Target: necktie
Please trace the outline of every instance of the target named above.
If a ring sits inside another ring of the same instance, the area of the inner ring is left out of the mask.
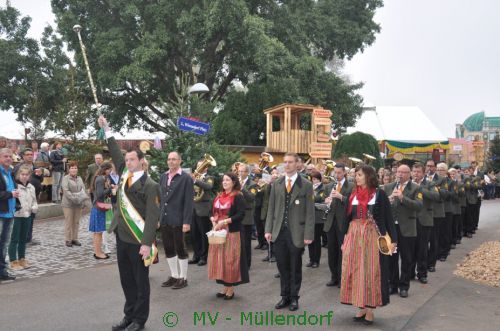
[[[290,193],[292,189],[292,182],[291,178],[288,178],[287,185],[286,190],[287,188],[287,193]]]
[[[341,189],[341,184],[339,181],[337,184],[336,191],[340,193]]]
[[[131,172],[129,172],[127,179],[127,186],[130,188],[132,186],[133,182],[132,183],[133,173]]]

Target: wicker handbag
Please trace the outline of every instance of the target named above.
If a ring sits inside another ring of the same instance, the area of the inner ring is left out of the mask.
[[[380,253],[386,255],[392,256],[393,252],[393,247],[392,240],[389,234],[386,231],[386,234],[382,236],[378,226],[375,221],[372,214],[369,212],[367,212],[367,217],[375,226],[378,235],[377,242],[378,248]]]
[[[226,236],[217,236],[216,237],[215,232],[212,228],[212,230],[208,236],[208,243],[211,245],[220,245],[225,243],[226,241],[226,239],[227,233]]]

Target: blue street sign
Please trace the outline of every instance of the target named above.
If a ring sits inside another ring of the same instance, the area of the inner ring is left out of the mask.
[[[180,117],[177,123],[178,126],[180,130],[185,131],[192,132],[199,135],[203,135],[208,133],[210,129],[210,124],[198,121],[183,117]]]

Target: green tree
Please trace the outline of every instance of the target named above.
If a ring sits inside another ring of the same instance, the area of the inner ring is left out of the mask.
[[[99,98],[103,104],[109,105],[109,117],[116,127],[144,127],[171,134],[172,126],[160,120],[169,116],[165,109],[168,100],[173,100],[181,78],[186,76],[190,83],[204,82],[211,90],[203,99],[219,103],[220,115],[215,124],[217,136],[228,142],[235,141],[255,144],[259,142],[259,134],[262,130],[262,109],[286,101],[318,104],[333,110],[336,126],[343,127],[349,125],[360,112],[361,98],[355,92],[361,86],[343,81],[329,67],[333,60],[349,58],[373,43],[380,28],[373,20],[374,11],[382,5],[382,0],[315,0],[293,1],[256,0],[168,1],[118,0],[101,1],[52,0],[52,7],[58,21],[58,30],[67,42],[70,50],[75,51],[77,63],[83,68],[77,37],[72,28],[75,23],[83,26],[82,35],[88,50],[90,64],[97,82]],[[235,84],[240,84],[248,90],[249,97],[234,90]],[[236,105],[245,105],[244,109],[224,106],[226,98]],[[273,96],[268,87],[282,86],[277,94]],[[232,125],[243,119],[249,124]],[[260,95],[264,100],[256,100]]]
[[[488,154],[488,158],[489,160],[487,166],[488,164],[488,169],[492,169],[496,172],[500,171],[500,134],[497,133],[494,138],[490,143]]]
[[[366,158],[362,155],[365,153],[376,157],[376,160],[370,163],[376,168],[381,167],[383,163],[380,157],[379,147],[377,141],[372,135],[361,132],[353,132],[355,133],[341,135],[333,150],[333,159],[339,159],[351,157],[355,157],[363,160]]]

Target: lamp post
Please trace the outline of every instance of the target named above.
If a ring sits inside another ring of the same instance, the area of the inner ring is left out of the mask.
[[[191,94],[203,94],[209,92],[209,90],[208,86],[203,83],[195,83],[195,84],[188,88],[188,114],[190,117],[191,113],[191,103],[190,98]]]

